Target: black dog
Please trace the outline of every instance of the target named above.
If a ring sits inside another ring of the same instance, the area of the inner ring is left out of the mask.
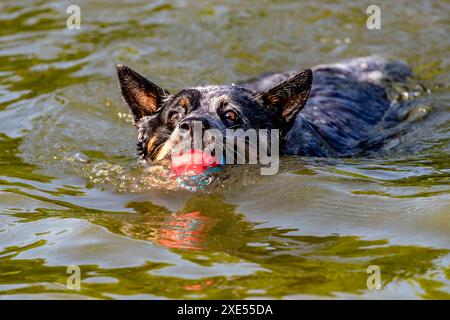
[[[123,98],[131,110],[138,130],[138,150],[140,159],[152,161],[170,158],[170,151],[174,143],[179,140],[179,129],[192,129],[193,122],[200,121],[204,129],[213,128],[223,132],[228,128],[255,129],[279,129],[281,134],[281,154],[323,157],[346,157],[361,154],[379,147],[384,136],[382,131],[385,127],[401,120],[392,109],[392,104],[388,97],[389,82],[405,82],[411,75],[410,69],[404,64],[399,62],[388,62],[378,56],[348,60],[338,64],[322,65],[296,73],[278,73],[266,74],[254,81],[234,85],[206,86],[184,89],[173,95],[166,90],[159,87],[126,66],[118,65],[117,70]]]

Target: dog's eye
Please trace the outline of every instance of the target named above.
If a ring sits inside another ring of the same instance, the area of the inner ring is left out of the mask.
[[[230,110],[226,112],[225,111],[224,118],[230,122],[235,122],[238,118],[238,116],[234,111]]]
[[[180,113],[176,112],[172,113],[169,117],[169,121],[172,123],[177,123],[181,118],[181,117]]]

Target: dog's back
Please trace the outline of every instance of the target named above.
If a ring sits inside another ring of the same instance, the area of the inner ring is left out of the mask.
[[[390,112],[392,107],[387,92],[390,82],[403,82],[412,75],[410,69],[404,64],[400,62],[390,62],[378,57],[367,57],[348,60],[341,63],[326,65],[320,65],[313,68],[313,84],[309,98],[305,106],[297,115],[295,123],[287,135],[284,153],[314,156],[348,156],[358,154],[368,148],[373,148],[370,141],[375,141],[379,130],[383,127],[382,123],[385,116]],[[266,75],[244,86],[253,90],[264,90],[289,77],[291,73],[282,74],[276,73]]]

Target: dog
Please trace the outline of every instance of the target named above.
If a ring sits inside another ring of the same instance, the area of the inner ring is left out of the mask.
[[[224,133],[228,129],[278,129],[280,134],[280,155],[298,155],[312,157],[353,157],[375,150],[380,147],[388,136],[383,130],[387,131],[402,120],[399,112],[395,110],[394,102],[389,99],[389,87],[391,83],[405,82],[412,76],[410,68],[402,62],[390,62],[380,57],[369,57],[351,59],[338,63],[318,66],[298,72],[268,73],[252,80],[236,84],[203,86],[186,88],[175,94],[170,93],[126,66],[117,64],[117,71],[122,97],[130,109],[138,132],[138,154],[141,161],[151,162],[170,159],[173,146],[181,139],[182,135],[191,132],[194,122],[201,123],[202,130],[214,129]]]

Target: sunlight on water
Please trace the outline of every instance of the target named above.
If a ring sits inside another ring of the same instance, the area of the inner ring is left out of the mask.
[[[0,298],[8,298],[231,298],[417,298],[450,299],[450,148],[449,71],[447,19],[450,8],[445,1],[382,2],[383,28],[375,32],[365,29],[367,3],[302,2],[294,1],[171,1],[133,1],[105,5],[94,1],[78,1],[82,11],[81,30],[67,30],[65,18],[69,1],[3,1],[0,5],[0,206]],[[114,67],[118,63],[127,64],[173,92],[184,87],[209,83],[231,83],[251,78],[264,72],[290,70],[378,53],[408,62],[417,76],[406,85],[393,83],[388,96],[401,106],[403,123],[413,124],[404,135],[395,137],[381,151],[359,159],[320,159],[283,156],[279,173],[274,176],[261,176],[256,166],[227,167],[200,191],[193,192],[180,187],[165,162],[146,167],[136,162],[136,133],[119,93]],[[82,272],[81,290],[69,290],[66,286],[68,265],[78,265]],[[366,283],[370,264],[381,267],[382,290],[368,290]]]

